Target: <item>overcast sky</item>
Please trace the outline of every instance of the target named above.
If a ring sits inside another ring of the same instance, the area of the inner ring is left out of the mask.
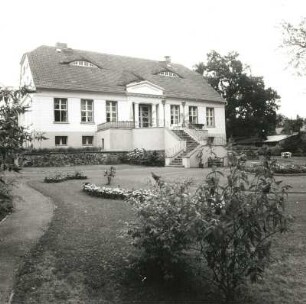
[[[254,75],[263,76],[267,85],[276,90],[282,98],[280,112],[290,117],[301,116],[306,117],[306,78],[295,76],[292,70],[287,68],[288,60],[284,53],[279,47],[281,40],[280,24],[282,20],[298,22],[301,17],[306,17],[306,0],[220,0],[216,1],[208,0],[84,0],[2,0],[0,18],[0,83],[4,85],[17,85],[19,77],[19,64],[22,54],[41,45],[53,45],[57,42],[65,42],[72,48],[158,60],[162,60],[165,55],[170,55],[173,62],[181,63],[191,68],[198,62],[205,60],[207,53],[212,50],[225,54],[230,51],[237,51],[242,61],[250,66]]]

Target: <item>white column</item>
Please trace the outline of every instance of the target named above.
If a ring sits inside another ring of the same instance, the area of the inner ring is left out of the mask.
[[[129,105],[129,109],[130,113],[129,114],[129,120],[132,121],[133,121],[134,117],[133,116],[133,102],[130,100],[128,100]]]
[[[185,127],[186,119],[186,106],[185,108],[186,103],[184,100],[182,103],[182,120],[181,122],[184,127]]]
[[[156,110],[156,106],[155,104],[151,104],[152,114],[152,127],[156,127],[157,125],[157,117]]]
[[[166,101],[164,98],[161,103],[161,107],[162,107],[160,114],[161,113],[163,114],[159,117],[161,117],[161,121],[163,121],[163,124],[161,126],[165,127],[166,125],[166,119],[165,114],[166,116],[166,111],[165,107]]]
[[[139,103],[134,102],[135,112],[135,128],[139,128]]]

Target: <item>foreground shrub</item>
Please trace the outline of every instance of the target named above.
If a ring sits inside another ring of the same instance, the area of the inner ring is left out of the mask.
[[[187,255],[194,258],[200,269],[207,269],[203,275],[210,278],[215,285],[221,290],[226,301],[234,301],[240,287],[261,277],[270,260],[270,252],[273,235],[286,231],[288,218],[285,212],[285,206],[287,186],[281,186],[281,182],[276,182],[273,176],[273,162],[266,158],[257,172],[253,182],[249,183],[244,169],[245,163],[244,158],[238,158],[227,177],[227,182],[222,185],[219,180],[223,173],[215,169],[206,177],[206,182],[202,185],[192,195],[188,190],[188,184],[175,184],[159,183],[160,187],[156,189],[155,196],[129,199],[137,216],[136,221],[129,224],[128,234],[132,237],[132,242],[136,247],[141,249],[143,261],[153,262],[161,269],[166,277],[171,276],[171,265],[178,263]]]
[[[64,174],[62,173],[57,173],[53,175],[45,177],[44,182],[49,183],[56,183],[65,181],[70,180],[82,180],[87,179],[87,176],[84,175],[84,173],[77,171],[73,173],[68,173]]]
[[[170,185],[165,183],[159,184],[162,186],[157,189],[154,196],[140,197],[130,197],[128,201],[130,202],[137,216],[137,221],[128,224],[128,234],[132,237],[134,246],[143,250],[142,260],[149,264],[153,264],[158,267],[164,277],[169,279],[173,274],[173,269],[179,265],[196,237],[196,232],[203,229],[205,224],[201,212],[202,205],[195,202],[193,196],[189,191],[190,182],[186,182],[182,184]]]
[[[222,291],[227,301],[234,300],[238,289],[249,281],[255,282],[263,273],[270,260],[270,250],[272,242],[272,236],[277,233],[286,231],[288,218],[285,213],[286,186],[280,187],[281,182],[276,182],[272,172],[273,163],[265,160],[260,170],[256,173],[256,177],[253,183],[249,185],[246,173],[238,166],[231,169],[227,185],[221,186],[217,178],[217,171],[207,176],[207,185],[200,190],[201,196],[215,209],[212,213],[207,213],[206,218],[208,225],[204,234],[200,236],[201,253],[208,266],[212,271],[214,282]]]

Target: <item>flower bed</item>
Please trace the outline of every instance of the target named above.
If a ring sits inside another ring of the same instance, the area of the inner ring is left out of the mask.
[[[280,163],[276,162],[278,163],[273,164],[273,169],[274,174],[286,175],[286,174],[290,175],[291,174],[306,174],[306,166],[295,164],[284,164]],[[262,169],[262,164],[258,163],[254,163],[256,164],[250,164],[246,165],[244,169],[246,172],[255,174],[260,170]]]
[[[45,177],[44,182],[49,183],[57,183],[62,182],[68,180],[82,180],[87,179],[87,175],[86,177],[82,172],[76,172],[72,174],[70,173],[65,174],[59,173],[58,173],[54,175]]]
[[[306,166],[299,165],[295,164],[281,164],[277,163],[274,167],[273,169],[274,173],[279,174],[306,174]]]
[[[155,195],[152,191],[143,189],[135,190],[129,190],[121,188],[101,187],[96,186],[95,184],[85,183],[83,186],[83,191],[92,196],[99,197],[107,199],[117,199],[122,200],[133,197],[134,198],[140,199],[146,197],[151,197]]]

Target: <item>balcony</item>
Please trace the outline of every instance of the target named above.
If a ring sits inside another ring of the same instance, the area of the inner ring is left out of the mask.
[[[116,122],[108,122],[100,124],[97,127],[97,131],[101,131],[114,128],[121,129],[131,129],[135,128],[135,122],[133,121],[120,121]]]

